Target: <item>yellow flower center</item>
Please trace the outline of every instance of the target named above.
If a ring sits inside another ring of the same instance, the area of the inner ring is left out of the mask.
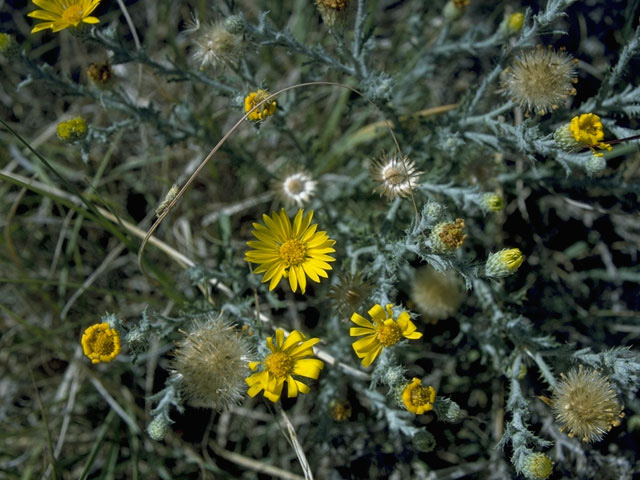
[[[81,5],[75,4],[77,5],[70,5],[66,7],[61,16],[64,21],[74,25],[75,27],[82,20],[83,16],[83,11]]]
[[[110,334],[104,331],[98,331],[88,343],[93,352],[102,355],[108,356],[112,354],[115,350],[114,337]]]
[[[301,242],[297,239],[291,239],[283,243],[280,247],[280,254],[281,258],[288,266],[301,264],[305,259],[307,251],[306,246]]]
[[[285,377],[289,375],[293,369],[293,359],[287,354],[283,352],[276,352],[267,356],[264,361],[267,370],[273,375],[277,377]]]
[[[402,333],[400,327],[395,323],[391,324],[385,324],[381,325],[376,328],[376,334],[379,341],[384,347],[388,347],[393,345],[397,343],[402,337]]]
[[[410,400],[412,405],[417,406],[415,407],[426,405],[431,403],[430,399],[431,399],[430,393],[431,393],[429,389],[421,385],[419,385],[414,387],[411,391]]]

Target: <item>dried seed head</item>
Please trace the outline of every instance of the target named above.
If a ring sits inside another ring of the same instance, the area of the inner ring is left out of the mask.
[[[339,29],[344,27],[348,18],[351,2],[348,0],[316,0],[316,5],[324,23],[327,25],[329,29]]]
[[[376,189],[380,191],[381,195],[385,195],[390,200],[394,199],[399,196],[403,198],[409,196],[414,189],[419,185],[417,181],[421,172],[417,171],[414,162],[410,160],[406,156],[402,157],[394,155],[375,161],[371,169],[371,173],[373,177],[379,184]]]
[[[577,61],[564,51],[556,51],[552,47],[546,48],[539,46],[521,52],[513,61],[510,67],[505,70],[502,75],[501,90],[503,94],[509,97],[528,112],[532,112],[542,115],[563,105],[571,95],[575,95],[576,91],[573,85],[577,82],[575,65]]]
[[[574,369],[565,374],[561,374],[562,379],[556,386],[552,399],[552,408],[557,421],[561,426],[559,431],[567,431],[570,438],[576,436],[583,441],[589,443],[599,441],[612,427],[620,425],[620,420],[623,416],[623,406],[618,403],[616,394],[613,390],[607,377],[596,370],[579,366],[578,370]]]
[[[108,88],[114,81],[114,72],[111,66],[108,62],[97,64],[91,64],[87,70],[87,75],[92,84],[96,86],[97,88],[102,89]]]
[[[411,288],[411,298],[415,304],[417,309],[423,316],[423,320],[430,323],[435,323],[439,320],[445,319],[453,315],[458,309],[462,301],[463,297],[460,287],[459,279],[456,273],[452,271],[444,272],[438,272],[429,265],[417,271],[414,277]]]
[[[373,287],[368,281],[364,280],[362,274],[358,272],[354,275],[348,273],[338,275],[338,282],[330,287],[328,296],[332,301],[334,308],[340,313],[344,315],[349,315],[353,312],[359,310],[363,303],[369,296]]]
[[[464,220],[459,218],[452,222],[444,222],[435,226],[430,235],[432,249],[437,253],[451,253],[462,246],[467,235],[463,233],[462,229],[464,228],[465,224]]]
[[[241,35],[237,35],[228,31],[223,24],[212,24],[202,27],[200,34],[194,41],[195,49],[192,55],[194,61],[200,64],[200,69],[203,70],[210,67],[215,68],[220,68],[230,65],[236,65],[242,56],[244,49],[244,43]]]
[[[244,379],[250,373],[248,363],[252,352],[242,333],[232,325],[225,322],[221,317],[213,318],[209,316],[204,323],[195,322],[193,330],[180,342],[175,352],[173,367],[182,375],[181,388],[186,401],[192,406],[222,410],[236,404],[241,400],[246,389]]]
[[[272,188],[286,206],[290,206],[294,204],[301,208],[310,201],[316,190],[317,182],[312,179],[311,175],[304,171],[288,173],[273,184]]]

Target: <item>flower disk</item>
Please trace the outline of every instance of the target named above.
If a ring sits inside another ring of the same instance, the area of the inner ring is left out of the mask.
[[[568,54],[562,51],[557,52],[552,48],[538,47],[523,51],[503,73],[502,78],[502,92],[528,111],[543,115],[565,103],[568,97],[577,93],[573,85],[577,82],[575,66],[575,60]]]
[[[94,364],[102,362],[110,362],[120,353],[120,337],[118,331],[110,327],[109,323],[103,322],[104,323],[95,324],[85,330],[82,336],[81,341],[83,352]]]
[[[420,415],[432,410],[436,395],[436,391],[432,386],[424,387],[418,378],[413,378],[411,382],[402,390],[402,400],[405,406],[408,411],[417,415]]]
[[[364,318],[355,311],[350,320],[359,326],[350,328],[350,336],[366,336],[354,342],[352,346],[357,356],[362,359],[362,366],[370,366],[384,348],[394,345],[404,337],[408,339],[418,339],[422,337],[422,333],[416,331],[416,327],[410,319],[409,313],[403,311],[398,317],[397,321],[393,319],[393,304],[388,304],[385,311],[380,304],[375,304],[368,312],[374,323]]]
[[[552,400],[553,409],[556,419],[561,425],[560,431],[568,431],[569,438],[575,436],[588,443],[599,441],[612,427],[620,425],[619,419],[623,417],[623,407],[618,403],[616,394],[612,389],[608,379],[598,371],[580,366],[578,370],[574,369],[567,374],[562,374],[562,379],[555,388]]]
[[[327,254],[335,252],[334,245],[335,241],[329,238],[324,231],[316,232],[317,224],[311,225],[313,210],[303,217],[303,209],[299,210],[294,219],[293,225],[283,209],[278,213],[272,212],[271,216],[263,214],[264,225],[253,223],[255,230],[251,233],[259,240],[246,242],[251,249],[245,254],[245,260],[260,265],[254,273],[265,273],[261,282],[269,282],[269,289],[273,290],[283,277],[288,278],[290,286],[294,293],[299,286],[304,295],[306,288],[306,276],[319,284],[321,277],[328,278],[326,271],[333,268],[327,263],[336,260]]]
[[[42,8],[42,10],[35,10],[29,13],[28,16],[45,21],[34,26],[30,33],[35,33],[50,28],[54,33],[70,27],[76,27],[82,22],[90,24],[94,24],[99,23],[99,19],[89,15],[96,9],[101,0],[32,0],[35,5]]]
[[[313,358],[304,358],[314,355],[312,346],[319,342],[320,338],[305,339],[304,335],[296,330],[292,331],[286,339],[284,330],[278,328],[275,335],[276,341],[274,345],[272,336],[266,339],[266,344],[271,352],[262,362],[249,362],[249,368],[254,372],[259,365],[263,365],[262,371],[257,372],[246,378],[246,384],[249,385],[248,396],[255,397],[259,392],[264,391],[263,396],[275,403],[280,399],[285,381],[287,382],[287,394],[289,398],[296,397],[298,393],[305,394],[311,390],[307,385],[293,377],[293,375],[317,379],[324,365],[323,361]]]
[[[277,108],[277,102],[272,99],[263,103],[255,110],[248,114],[248,119],[252,121],[261,121],[274,114]],[[264,90],[260,89],[255,92],[252,92],[244,98],[244,105],[245,113],[249,112],[256,106],[268,98],[270,94]]]

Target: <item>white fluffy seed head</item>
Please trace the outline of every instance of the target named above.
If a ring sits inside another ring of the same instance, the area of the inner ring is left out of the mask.
[[[208,317],[203,323],[195,322],[192,331],[186,334],[174,353],[173,368],[182,375],[181,390],[186,401],[190,406],[209,408],[216,410],[224,410],[238,403],[243,397],[246,390],[245,378],[249,375],[248,362],[251,358],[252,351],[242,332],[224,321],[221,317],[215,318]]]
[[[557,422],[561,425],[560,430],[567,431],[569,437],[576,437],[585,442],[590,443],[599,441],[614,426],[620,425],[620,420],[623,416],[623,406],[618,403],[616,394],[613,390],[607,377],[595,369],[580,367],[562,375],[554,391],[552,399],[552,407]]]
[[[431,266],[426,266],[417,271],[413,281],[410,295],[418,310],[423,316],[424,320],[433,323],[447,318],[456,313],[463,299],[463,295],[461,291],[459,278],[455,272],[451,271],[441,273],[436,271]]]
[[[577,81],[575,65],[576,61],[566,52],[538,46],[523,51],[513,59],[512,64],[502,73],[501,82],[501,90],[504,95],[510,98],[528,112],[532,112],[543,115],[567,103],[567,99],[576,93],[574,85]]]
[[[386,196],[390,200],[400,197],[405,197],[410,196],[412,191],[419,185],[418,178],[422,172],[417,171],[414,162],[408,159],[408,157],[394,154],[390,156],[386,156],[374,162],[371,168],[371,172],[373,179],[379,184],[376,188],[381,194]]]

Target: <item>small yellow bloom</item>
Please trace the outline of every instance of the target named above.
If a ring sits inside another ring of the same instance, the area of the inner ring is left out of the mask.
[[[520,31],[522,28],[524,20],[524,13],[518,12],[510,15],[507,20],[507,28],[510,33],[514,33]]]
[[[248,119],[252,121],[261,121],[274,114],[277,107],[277,102],[272,99],[265,102],[259,107],[248,115]],[[257,105],[264,100],[270,95],[266,90],[259,89],[255,92],[252,92],[245,97],[244,104],[245,112],[249,112]]]
[[[493,193],[487,193],[482,196],[481,203],[482,209],[487,212],[497,212],[501,211],[504,205],[503,199],[500,195]]]
[[[110,327],[109,323],[104,322],[93,325],[85,330],[81,339],[84,354],[91,359],[92,363],[109,362],[115,358],[120,353],[120,337],[118,331]]]
[[[33,26],[31,33],[36,33],[45,29],[51,28],[53,32],[57,32],[72,26],[76,27],[82,22],[90,24],[94,24],[99,23],[99,19],[89,15],[96,9],[101,0],[33,0],[34,4],[42,8],[42,10],[35,10],[27,14],[30,17],[46,21]]]
[[[485,265],[485,273],[490,277],[498,278],[507,276],[517,271],[525,259],[521,251],[517,248],[512,248],[510,249],[503,249],[498,252],[490,254]]]
[[[596,156],[604,156],[596,151],[596,148],[612,150],[612,146],[603,142],[604,136],[603,126],[599,116],[591,113],[587,113],[572,118],[569,128],[575,141],[585,146],[589,147]]]
[[[283,277],[288,278],[291,289],[294,293],[299,286],[302,293],[305,293],[307,276],[315,282],[320,283],[320,277],[328,278],[326,271],[333,269],[328,263],[336,260],[328,254],[336,251],[332,247],[335,243],[324,231],[316,232],[317,224],[311,224],[313,210],[303,217],[304,210],[300,209],[296,215],[292,224],[284,209],[278,213],[272,212],[271,216],[263,214],[264,225],[253,223],[255,230],[251,233],[259,240],[246,242],[251,249],[245,255],[245,260],[260,265],[255,271],[256,274],[264,273],[262,282],[270,281],[268,289],[273,290]]]
[[[357,356],[362,359],[362,365],[366,367],[372,364],[385,347],[389,347],[400,341],[403,337],[409,339],[418,339],[422,337],[422,333],[416,331],[416,327],[410,319],[409,314],[404,311],[399,315],[397,320],[393,319],[392,303],[386,306],[386,313],[381,305],[376,304],[367,312],[373,320],[374,324],[354,311],[350,320],[359,326],[350,328],[350,336],[366,336],[354,342],[352,346]]]
[[[305,341],[305,336],[294,329],[285,340],[285,332],[281,329],[277,329],[275,335],[276,341],[274,345],[272,336],[266,339],[267,346],[271,352],[262,362],[258,361],[249,362],[249,368],[254,372],[259,365],[263,365],[263,370],[255,373],[246,378],[246,382],[249,386],[248,395],[254,397],[260,392],[264,390],[263,396],[275,403],[280,399],[285,380],[288,386],[287,393],[288,398],[296,397],[298,393],[305,394],[311,390],[307,385],[293,377],[293,375],[317,379],[324,365],[321,360],[313,358],[304,358],[314,355],[313,346],[321,340],[317,337]]]
[[[426,387],[423,386],[418,378],[413,378],[411,382],[405,387],[402,393],[402,399],[405,406],[408,411],[417,415],[421,415],[428,411],[432,410],[436,395],[436,391],[432,386]]]
[[[57,126],[57,136],[66,143],[71,143],[75,141],[83,139],[88,134],[88,127],[85,120],[81,117],[77,117],[66,121],[60,122]]]

